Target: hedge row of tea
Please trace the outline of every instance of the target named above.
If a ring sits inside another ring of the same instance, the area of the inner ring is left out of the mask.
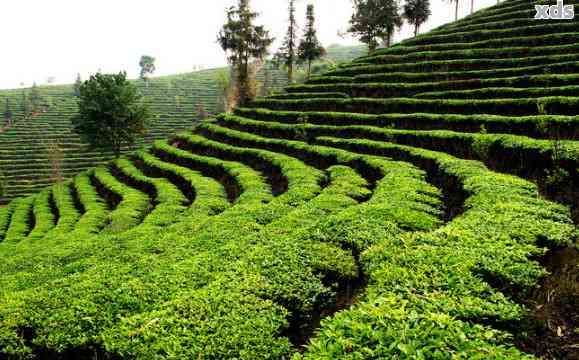
[[[64,178],[69,178],[76,174],[93,166],[107,162],[113,158],[113,154],[89,149],[71,129],[70,118],[76,113],[77,105],[71,86],[39,87],[45,109],[24,120],[20,108],[22,90],[4,91],[0,92],[0,100],[4,106],[6,97],[10,97],[15,123],[8,129],[0,134],[0,172],[3,176],[6,193],[1,202],[37,191],[53,182],[54,173],[49,158],[49,147],[51,143],[59,143],[64,156],[61,166],[61,173]],[[129,150],[142,147],[156,139],[162,139],[178,131],[190,129],[198,118],[198,107],[202,105],[209,114],[216,112],[220,95],[217,77],[220,70],[206,70],[183,75],[154,78],[147,83],[137,82],[138,87],[151,107],[153,116],[147,136]],[[282,72],[277,70],[270,70],[267,76],[270,88],[279,88],[287,83]],[[262,70],[259,78],[265,82],[265,74]]]
[[[512,298],[531,291],[547,272],[535,259],[550,248],[573,245],[576,234],[569,207],[544,199],[534,181],[561,167],[573,178],[577,170],[578,72],[571,55],[579,49],[579,21],[539,23],[530,17],[533,1],[511,0],[337,69],[304,85],[289,86],[286,93],[257,100],[252,105],[198,124],[192,131],[180,133],[32,195],[14,200],[0,210],[0,355],[16,358],[68,357],[146,359],[244,359],[485,358],[534,359],[515,345],[514,332],[527,318],[529,310]],[[518,71],[518,58],[533,75]],[[561,359],[575,350],[558,349]]]
[[[70,118],[75,114],[77,107],[72,88],[68,86],[49,86],[38,88],[42,99],[39,111],[30,118],[24,119],[21,106],[23,90],[8,90],[0,91],[0,101],[4,107],[6,97],[10,98],[11,109],[14,114],[13,125],[6,131],[0,133],[0,173],[3,177],[5,194],[0,199],[0,203],[5,203],[10,199],[34,193],[54,182],[54,172],[50,163],[48,149],[51,143],[60,143],[64,157],[61,167],[61,175],[65,178],[69,178],[91,167],[105,163],[113,158],[113,154],[94,151],[81,142],[78,136],[71,131]],[[161,139],[182,130],[190,129],[199,117],[199,109],[201,105],[208,114],[214,114],[221,105],[221,94],[219,80],[228,71],[224,68],[199,71],[186,74],[153,78],[147,83],[135,82],[151,107],[154,116],[147,136],[126,152],[149,144],[156,139]],[[352,46],[330,45],[326,58],[314,64],[314,71],[319,72],[338,63],[349,61],[363,54],[365,50],[363,46]],[[274,68],[269,64],[257,74],[263,93],[277,92],[287,84],[287,77],[283,71]],[[0,128],[4,127],[4,121]]]

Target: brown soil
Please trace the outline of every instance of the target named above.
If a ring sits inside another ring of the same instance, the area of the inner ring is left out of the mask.
[[[566,248],[551,251],[540,261],[551,274],[544,278],[539,287],[533,291],[525,302],[526,306],[531,310],[531,314],[527,330],[519,334],[520,339],[517,340],[517,346],[525,351],[536,355],[544,359],[558,359],[579,360],[579,251],[575,248]]]

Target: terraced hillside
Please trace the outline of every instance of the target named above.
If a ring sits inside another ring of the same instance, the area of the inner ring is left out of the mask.
[[[310,84],[288,87],[287,94],[265,98],[197,126],[118,160],[77,175],[73,180],[15,200],[0,210],[0,349],[6,358],[145,359],[431,359],[454,358],[485,359],[577,358],[577,280],[573,277],[544,304],[532,295],[547,273],[541,262],[556,249],[575,246],[578,152],[576,133],[579,75],[574,56],[579,50],[579,21],[543,22],[534,21],[532,1],[511,0],[313,79]],[[559,317],[548,317],[549,327],[534,327],[534,309],[552,309]]]
[[[62,169],[63,177],[69,178],[89,168],[111,160],[114,155],[90,150],[71,129],[70,119],[78,109],[71,86],[48,86],[40,87],[41,101],[45,110],[28,119],[23,119],[21,106],[23,90],[0,91],[0,102],[4,113],[5,97],[11,98],[11,108],[14,113],[14,125],[5,131],[0,130],[0,172],[6,183],[6,195],[0,198],[0,204],[19,196],[28,195],[40,190],[52,183],[52,172],[47,149],[50,143],[60,143],[64,154]],[[220,100],[219,79],[219,72],[227,74],[226,69],[211,69],[186,74],[153,78],[149,83],[137,82],[138,87],[151,107],[154,116],[147,136],[132,149],[139,148],[157,139],[163,139],[177,132],[190,129],[198,117],[198,106],[201,104],[209,114],[215,113]],[[259,72],[257,77],[266,91],[276,92],[287,84],[287,77],[284,72],[268,65]],[[337,63],[351,60],[364,53],[364,47],[334,45],[329,48],[326,61]]]
[[[47,147],[51,142],[60,143],[65,156],[62,165],[63,176],[69,178],[89,168],[110,161],[114,155],[90,150],[71,129],[70,118],[77,112],[77,104],[71,86],[48,86],[39,88],[46,110],[26,119],[22,116],[21,99],[23,90],[0,91],[0,100],[4,105],[6,96],[10,97],[14,118],[14,125],[0,134],[0,174],[4,175],[7,193],[0,201],[5,203],[9,199],[33,193],[51,184],[51,165],[49,161]],[[217,78],[219,72],[226,69],[212,69],[187,74],[154,78],[147,84],[141,81],[137,83],[154,115],[147,136],[136,144],[134,149],[171,135],[179,131],[190,129],[198,117],[197,105],[202,104],[208,113],[215,113],[220,97]],[[287,78],[282,71],[270,69],[267,76],[270,88],[278,89],[287,84]],[[263,83],[266,77],[265,71],[261,71],[259,78]]]

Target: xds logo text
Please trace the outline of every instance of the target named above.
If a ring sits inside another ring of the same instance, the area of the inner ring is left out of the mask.
[[[574,13],[574,5],[564,5],[563,0],[557,0],[557,5],[535,5],[536,12],[535,19],[547,20],[550,19],[555,19],[559,20],[564,19],[573,19],[575,14]]]

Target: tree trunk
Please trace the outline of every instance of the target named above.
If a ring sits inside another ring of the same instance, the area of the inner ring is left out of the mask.
[[[474,0],[471,0],[471,9],[470,13],[473,14],[474,10]]]
[[[455,0],[455,21],[459,20],[458,19],[458,4],[459,0]]]
[[[311,72],[311,60],[308,60],[308,66],[307,75],[307,79],[310,80]]]
[[[242,106],[246,105],[247,97],[247,91],[246,87],[247,77],[247,66],[244,62],[244,60],[240,60],[240,63],[238,69],[238,74],[237,79],[238,77],[237,89],[238,103]]]
[[[419,24],[417,23],[415,25],[414,32],[414,36],[415,38],[418,34],[419,30]]]

